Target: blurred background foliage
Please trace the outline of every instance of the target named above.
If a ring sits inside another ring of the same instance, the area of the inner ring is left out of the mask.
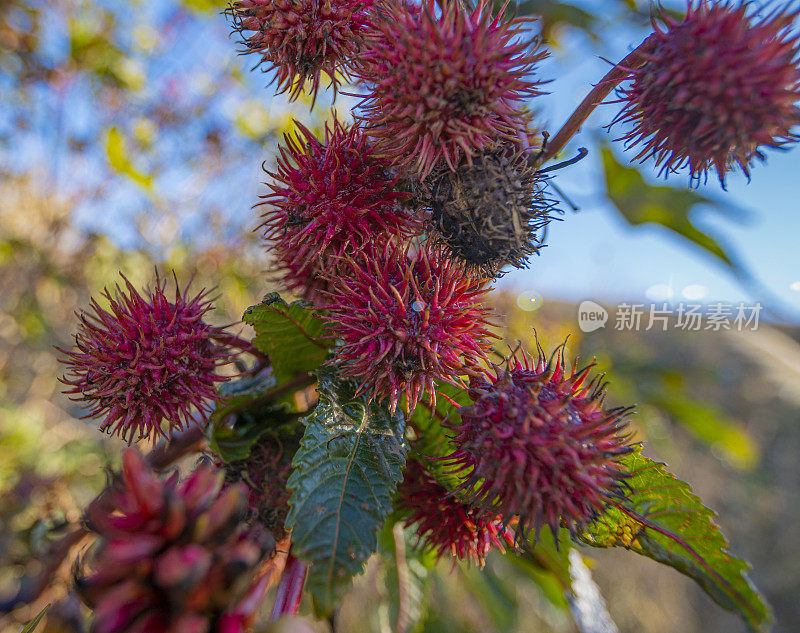
[[[103,485],[106,465],[115,465],[123,447],[97,433],[93,422],[79,420],[82,411],[59,392],[57,346],[70,347],[76,308],[123,273],[137,284],[148,282],[156,265],[197,286],[217,286],[216,323],[237,323],[244,309],[272,288],[250,208],[278,141],[295,118],[319,131],[327,110],[270,97],[267,75],[246,72],[248,60],[237,59],[219,0],[0,0],[0,456],[0,593],[7,594],[25,571],[35,571],[42,553]],[[639,403],[634,425],[652,457],[666,461],[715,510],[738,555],[754,562],[753,578],[775,607],[779,632],[800,630],[800,606],[794,595],[800,583],[800,461],[797,456],[800,445],[800,333],[789,326],[762,327],[758,332],[616,332],[612,328],[575,336],[575,306],[540,300],[533,306],[507,291],[495,293],[496,308],[508,326],[506,344],[552,347],[570,335],[569,354],[596,360],[610,378],[613,404]],[[490,558],[485,572],[435,561],[413,548],[413,539],[399,531],[383,534],[382,548],[345,602],[340,617],[343,631],[576,632],[577,597],[565,598],[570,561],[544,541],[538,551],[548,558],[549,573],[533,558]],[[586,557],[620,631],[655,633],[681,631],[726,632],[743,630],[737,619],[716,608],[690,581],[652,562],[618,552],[593,551]],[[605,149],[602,153],[609,199],[629,224],[656,223],[711,254],[747,284],[750,279],[731,252],[689,220],[691,206],[709,201],[696,192],[651,184]],[[614,27],[642,33],[650,19],[650,3],[621,0],[590,3],[525,0],[507,10],[538,16],[537,28],[558,54],[564,34],[580,32],[602,52],[601,32]],[[0,630],[18,631],[47,604],[52,605],[39,630],[74,631],[80,610],[66,595],[69,565],[59,569],[54,587],[35,604],[0,621]],[[390,571],[399,561],[404,581]]]

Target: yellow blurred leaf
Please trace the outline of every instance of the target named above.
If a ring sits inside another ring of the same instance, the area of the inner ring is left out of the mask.
[[[120,131],[117,127],[111,127],[106,132],[104,144],[108,161],[113,170],[122,175],[125,175],[149,193],[152,193],[153,185],[152,176],[144,173],[135,167],[129,153],[126,140]]]

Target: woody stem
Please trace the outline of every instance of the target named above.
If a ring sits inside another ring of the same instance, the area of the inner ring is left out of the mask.
[[[255,347],[252,342],[235,335],[227,333],[221,333],[214,338],[220,343],[240,350],[249,353],[257,358],[266,360],[265,354]]]
[[[306,388],[314,384],[317,380],[315,375],[307,373],[303,373],[275,387],[252,399],[233,406],[225,410],[225,416],[237,413],[243,409],[263,402],[267,402],[275,399],[293,391],[298,391]]]
[[[635,49],[609,71],[593,88],[546,146],[536,159],[536,164],[540,165],[556,156],[576,133],[590,115],[603,101],[619,83],[630,76],[631,71],[644,65],[647,61],[646,56],[654,49],[656,42],[656,34],[652,34]]]

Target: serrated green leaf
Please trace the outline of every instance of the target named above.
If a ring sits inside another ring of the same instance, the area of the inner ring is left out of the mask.
[[[277,432],[288,423],[296,425],[296,420],[280,402],[263,402],[264,396],[276,387],[277,381],[268,369],[255,376],[249,376],[225,383],[220,389],[220,393],[227,397],[219,403],[211,419],[209,438],[210,448],[226,463],[246,459],[255,443],[267,432]],[[229,415],[235,411],[237,415]]]
[[[254,376],[249,376],[224,383],[219,390],[221,395],[225,397],[218,405],[211,417],[209,440],[210,448],[226,463],[247,458],[252,447],[271,426],[264,423],[263,416],[254,416],[241,414],[229,420],[229,414],[235,410],[240,410],[255,401],[277,385],[277,380],[268,370]],[[264,414],[271,410],[281,412],[281,407],[265,407]]]
[[[217,425],[213,427],[209,444],[210,448],[226,463],[246,459],[249,455],[252,448],[262,435],[268,431],[270,427],[266,425],[260,420],[256,420],[249,416],[240,416],[233,425]]]
[[[648,184],[636,168],[626,166],[620,163],[608,147],[603,147],[601,151],[606,180],[608,197],[624,219],[633,226],[648,224],[660,225],[698,246],[736,271],[740,268],[734,257],[714,238],[700,230],[690,220],[689,213],[696,206],[702,204],[714,206],[718,210],[723,209],[718,203],[689,189],[666,186],[656,186]]]
[[[281,382],[298,374],[316,370],[325,359],[332,342],[322,338],[323,322],[318,317],[311,304],[298,300],[288,304],[276,293],[268,293],[259,304],[252,306],[245,311],[243,321],[253,327],[257,333],[252,342],[258,349],[268,355],[276,378]]]
[[[330,371],[320,371],[319,376],[319,401],[313,413],[302,420],[306,428],[300,447],[293,460],[293,472],[287,484],[292,492],[286,526],[292,530],[293,552],[311,565],[306,585],[313,598],[317,612],[322,615],[332,613],[352,577],[361,572],[368,557],[377,550],[378,534],[392,508],[392,498],[403,473],[406,451],[403,441],[404,421],[401,412],[392,415],[379,403],[367,403],[364,396],[355,397],[353,384],[337,379]]]
[[[694,579],[714,601],[724,608],[740,615],[751,631],[764,631],[771,618],[769,607],[747,577],[748,564],[728,553],[728,542],[714,521],[716,514],[703,505],[688,484],[676,478],[666,470],[665,465],[643,456],[638,449],[625,458],[625,466],[631,476],[626,480],[632,490],[627,500],[611,507],[595,522],[588,527],[582,539],[586,544],[597,547],[624,547],[671,567]]]
[[[33,633],[45,615],[50,605],[48,604],[29,622],[25,626],[20,633]]]

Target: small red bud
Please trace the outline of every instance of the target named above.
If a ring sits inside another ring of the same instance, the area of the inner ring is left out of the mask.
[[[231,486],[221,493],[222,474],[207,462],[203,463],[186,479],[181,481],[174,475],[162,481],[149,469],[140,453],[133,448],[124,454],[122,474],[111,489],[107,505],[91,514],[89,524],[98,537],[97,546],[76,566],[75,579],[78,592],[94,613],[92,633],[132,633],[136,631],[200,633],[215,633],[226,630],[234,612],[246,619],[249,614],[238,614],[240,599],[258,579],[257,568],[274,549],[274,538],[261,527],[244,523],[246,500],[243,485]],[[183,521],[175,521],[175,515],[182,515]]]

